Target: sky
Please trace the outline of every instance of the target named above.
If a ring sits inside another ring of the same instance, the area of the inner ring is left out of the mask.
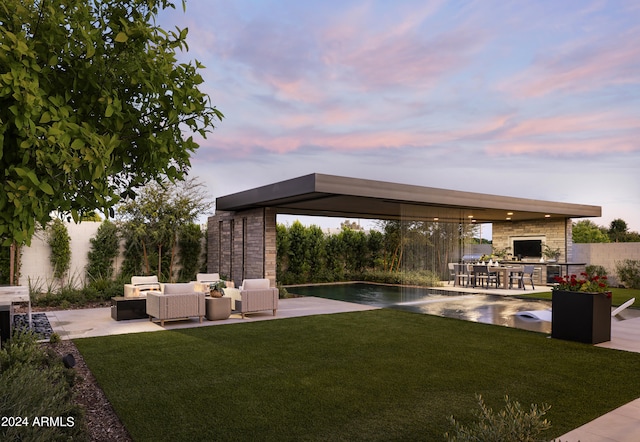
[[[214,198],[315,172],[448,189],[601,206],[602,216],[591,221],[607,227],[613,219],[622,218],[632,231],[640,231],[640,4],[637,0],[547,0],[525,1],[483,0],[379,0],[278,0],[187,0],[186,13],[178,2],[176,10],[162,12],[157,23],[165,29],[188,28],[189,52],[180,55],[181,61],[197,60],[205,66],[201,88],[225,116],[194,153],[190,175],[199,177]]]

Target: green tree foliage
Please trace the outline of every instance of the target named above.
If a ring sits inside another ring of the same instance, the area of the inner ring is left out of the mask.
[[[610,226],[607,232],[609,237],[612,242],[640,242],[640,233],[633,231],[629,231],[627,223],[621,219],[614,219],[610,224]]]
[[[277,256],[276,267],[279,283],[286,284],[339,281],[368,278],[393,283],[402,282],[408,272],[413,272],[424,281],[448,277],[447,263],[459,241],[458,234],[459,230],[457,224],[413,223],[395,221],[381,222],[382,232],[375,230],[365,232],[352,223],[343,223],[340,233],[330,235],[324,234],[318,226],[305,227],[297,220],[289,227],[278,223],[276,239]]]
[[[640,242],[640,233],[633,231],[629,231],[627,223],[622,219],[613,219],[608,228],[603,226],[599,226],[589,220],[583,220],[573,223],[573,243],[592,243],[615,242]]]
[[[45,225],[53,212],[69,214],[77,221],[85,213],[99,209],[106,214],[124,197],[133,197],[137,189],[152,181],[164,178],[181,180],[190,166],[190,156],[198,147],[189,132],[205,137],[222,114],[210,105],[209,97],[198,89],[203,81],[199,71],[204,67],[198,62],[177,62],[176,53],[187,49],[187,29],[164,30],[154,24],[160,10],[176,7],[169,0],[28,0],[3,0],[0,4],[0,167],[3,177],[0,194],[0,239],[3,245],[29,243],[38,222]]]
[[[203,184],[195,179],[187,179],[186,181],[173,185],[169,183],[151,183],[143,188],[136,200],[128,200],[118,207],[118,215],[123,237],[126,239],[125,252],[126,263],[123,263],[123,272],[135,272],[126,275],[138,274],[155,275],[166,281],[173,281],[176,275],[174,270],[177,263],[178,232],[186,225],[193,223],[197,217],[210,210],[213,204],[209,199]]]
[[[70,267],[71,257],[70,237],[66,225],[59,219],[55,219],[47,229],[47,242],[50,247],[50,261],[53,268],[55,278],[62,279],[67,273]]]
[[[281,277],[289,267],[290,243],[288,232],[288,228],[282,224],[276,224],[276,251],[277,255],[276,266],[276,273],[280,279],[280,282],[284,282]]]
[[[178,279],[181,281],[194,281],[201,266],[200,265],[202,251],[203,233],[199,225],[192,223],[181,226],[178,240],[180,261],[181,267]]]
[[[119,239],[116,225],[109,220],[105,220],[98,229],[95,237],[90,239],[90,250],[88,253],[88,262],[86,270],[89,279],[110,279],[114,273],[114,261],[119,252]]]
[[[307,228],[298,221],[295,221],[289,229],[288,235],[290,244],[289,248],[288,265],[288,271],[293,275],[297,275],[294,279],[295,282],[304,282],[308,281],[310,268],[309,262],[310,252],[308,248]]]
[[[605,229],[597,225],[593,221],[587,220],[582,220],[577,222],[573,223],[572,232],[572,238],[574,243],[605,243],[610,242]]]

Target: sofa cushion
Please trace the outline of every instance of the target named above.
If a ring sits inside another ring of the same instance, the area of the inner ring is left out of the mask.
[[[249,290],[262,289],[269,288],[270,284],[269,279],[245,279],[243,282],[242,286],[242,290]]]
[[[163,292],[165,294],[176,294],[195,293],[195,283],[172,283],[170,284],[165,284]]]

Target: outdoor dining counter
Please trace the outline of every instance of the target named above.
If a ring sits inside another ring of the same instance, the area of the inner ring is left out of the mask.
[[[490,272],[494,272],[499,275],[498,280],[500,283],[499,288],[504,289],[508,289],[510,284],[509,285],[510,278],[512,274],[521,274],[524,270],[524,265],[501,265],[497,266],[493,265],[484,265],[482,266],[487,267]],[[459,270],[456,273],[454,280],[454,286],[459,286],[459,274],[460,276]],[[473,278],[473,271],[472,269],[467,272],[468,278]],[[469,266],[473,267],[475,265],[469,264],[459,264],[457,268],[460,269],[459,265],[460,266]],[[476,266],[479,264],[475,264]]]
[[[505,289],[509,289],[509,281],[512,274],[523,272],[525,265],[533,265],[535,274],[534,277],[536,284],[546,284],[553,283],[555,276],[563,276],[573,274],[577,274],[585,270],[586,263],[574,262],[556,262],[512,261],[501,261],[499,266],[490,266],[491,271],[499,274],[500,288]],[[459,271],[457,270],[454,279],[454,286],[459,286]],[[473,271],[469,269],[468,273],[470,278],[473,277]],[[461,265],[473,265],[471,264],[457,264],[459,270]]]

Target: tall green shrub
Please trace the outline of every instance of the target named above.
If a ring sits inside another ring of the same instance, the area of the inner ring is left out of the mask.
[[[86,269],[87,275],[90,280],[103,279],[111,279],[114,273],[114,259],[118,256],[119,248],[119,242],[118,233],[116,225],[108,220],[105,220],[100,226],[96,232],[96,236],[90,239],[90,250],[88,253],[88,263]]]
[[[183,281],[194,281],[200,267],[200,260],[202,253],[202,243],[203,233],[199,225],[193,223],[185,225],[180,229],[178,239],[178,246],[179,260],[181,267],[178,280]]]
[[[53,268],[55,278],[62,279],[67,273],[70,267],[71,257],[70,237],[66,225],[59,219],[55,219],[48,228],[48,244],[51,248],[50,261]]]

